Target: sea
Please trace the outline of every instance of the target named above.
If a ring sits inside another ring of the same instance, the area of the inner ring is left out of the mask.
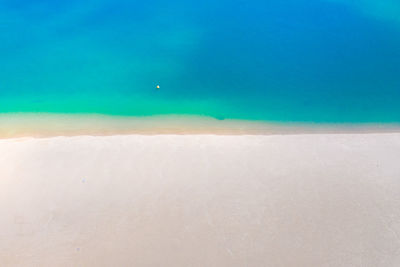
[[[163,0],[0,0],[0,114],[30,113],[99,114],[122,116],[185,115],[208,116],[219,120],[234,119],[287,123],[294,122],[317,123],[400,123],[400,1],[362,0],[357,1],[335,0],[208,0],[195,1]]]

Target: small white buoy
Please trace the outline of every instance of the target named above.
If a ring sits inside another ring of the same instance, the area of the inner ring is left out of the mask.
[[[158,89],[160,89],[160,86],[158,85],[155,87]]]

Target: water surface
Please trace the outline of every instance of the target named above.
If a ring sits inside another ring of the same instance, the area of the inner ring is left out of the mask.
[[[375,123],[400,122],[400,18],[400,4],[394,1],[365,0],[350,4],[343,0],[258,0],[182,1],[68,0],[55,1],[51,0],[0,0],[0,113],[21,112],[78,113],[95,113],[132,116],[171,114],[205,115],[220,118],[289,122],[371,122]]]

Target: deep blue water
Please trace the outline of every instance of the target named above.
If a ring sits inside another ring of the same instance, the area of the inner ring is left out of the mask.
[[[192,114],[226,118],[273,121],[344,122],[400,122],[400,14],[400,2],[364,0],[351,4],[343,0],[264,0],[145,1],[103,0],[90,1],[64,0],[0,0],[0,113],[21,112],[99,113],[131,116],[165,114]]]

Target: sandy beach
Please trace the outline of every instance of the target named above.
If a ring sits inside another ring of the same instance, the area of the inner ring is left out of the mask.
[[[107,0],[82,1],[77,0],[0,0],[0,267],[400,267],[400,0],[292,0],[147,1]]]
[[[400,133],[357,134],[345,134],[248,135],[238,136],[210,135],[137,135],[34,138],[29,137],[0,140],[0,257],[2,266],[286,266],[400,266]]]

